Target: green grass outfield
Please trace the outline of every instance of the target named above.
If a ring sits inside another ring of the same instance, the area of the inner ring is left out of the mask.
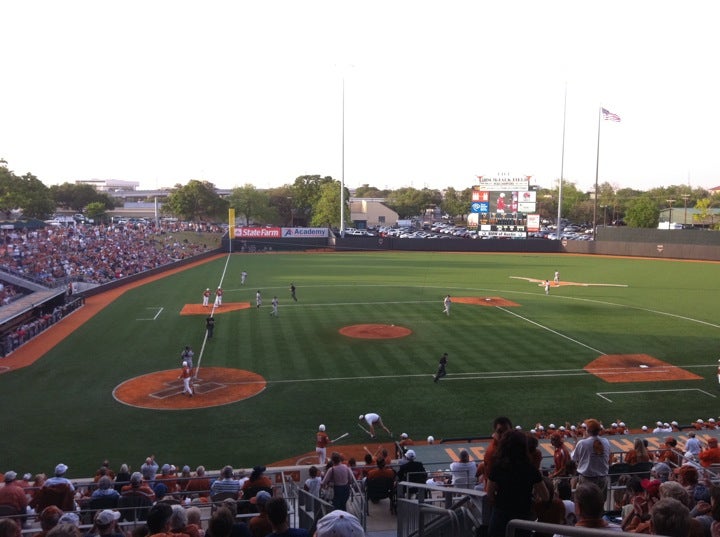
[[[313,450],[317,424],[325,423],[332,438],[349,431],[344,443],[368,442],[356,423],[358,414],[376,411],[396,434],[406,432],[416,439],[487,435],[493,417],[506,414],[519,424],[576,422],[591,416],[610,422],[620,419],[632,427],[675,419],[683,423],[720,415],[718,380],[718,264],[588,256],[419,253],[344,253],[340,254],[234,254],[128,291],[32,366],[0,376],[2,423],[0,470],[49,473],[58,461],[70,465],[72,475],[90,475],[105,457],[116,467],[125,461],[137,470],[146,455],[155,454],[161,464],[251,467]],[[114,401],[112,391],[121,382],[149,372],[178,368],[180,349],[192,344],[202,365],[246,369],[265,376],[268,388],[248,400],[220,407],[182,411],[136,409]],[[584,365],[601,355],[644,353],[702,376],[704,380],[609,384],[583,371]],[[225,302],[254,301],[255,290],[263,290],[264,308],[217,314],[215,336],[199,357],[204,337],[204,317],[178,315],[184,304],[200,302],[202,289],[223,284]],[[411,328],[411,336],[392,340],[351,340],[337,333],[342,326],[363,323],[387,323]],[[442,314],[442,296],[448,294],[459,296],[501,296],[521,305],[512,309],[454,304],[450,318]],[[536,284],[510,277],[551,278],[556,269],[565,281],[628,285],[624,287],[567,286],[551,290],[550,297]],[[432,378],[441,352],[449,352],[448,377],[434,385]],[[274,293],[281,299],[279,319],[271,318],[269,302]],[[299,301],[291,302],[288,287],[294,280]],[[240,271],[249,272],[247,286],[240,287]],[[608,401],[597,393],[615,392]]]

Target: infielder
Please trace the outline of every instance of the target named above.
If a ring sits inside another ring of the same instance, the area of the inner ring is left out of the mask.
[[[208,307],[209,304],[210,290],[211,289],[207,288],[206,289],[203,293],[202,304],[204,307]]]
[[[218,287],[216,291],[216,295],[214,303],[214,307],[218,307],[222,306],[223,291],[221,287]]]
[[[445,313],[449,316],[450,315],[450,311],[451,303],[452,303],[450,295],[446,295],[443,301],[444,308],[443,313]]]

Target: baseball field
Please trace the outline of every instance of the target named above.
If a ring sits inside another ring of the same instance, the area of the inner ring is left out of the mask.
[[[59,341],[27,367],[14,366],[31,352],[24,347],[0,363],[0,405],[3,409],[0,470],[49,473],[58,461],[70,465],[72,475],[90,475],[106,457],[116,469],[123,461],[137,469],[146,456],[154,453],[161,464],[247,467],[292,458],[313,450],[317,424],[324,423],[332,439],[348,432],[341,444],[369,443],[368,435],[358,427],[358,414],[377,411],[396,437],[404,431],[414,438],[467,438],[488,434],[493,417],[506,414],[527,430],[536,423],[575,423],[591,416],[608,423],[621,420],[633,428],[673,420],[685,423],[720,415],[718,404],[718,264],[591,256],[416,253],[225,254],[202,264],[112,294],[92,297],[87,306],[40,338]],[[181,349],[188,344],[195,350],[195,397],[184,396],[179,378]],[[203,289],[224,288],[222,307],[201,307]],[[441,353],[449,353],[448,376],[434,384],[433,379]],[[204,320],[211,313],[216,321],[214,336],[207,340]],[[545,293],[544,284],[557,271],[561,280]],[[449,316],[443,313],[443,297],[449,293],[453,301]],[[273,295],[279,297],[278,317],[270,316]],[[297,302],[290,297],[290,282],[297,287]],[[260,290],[264,304],[256,308],[256,291]],[[248,273],[246,285],[240,285],[242,270]]]

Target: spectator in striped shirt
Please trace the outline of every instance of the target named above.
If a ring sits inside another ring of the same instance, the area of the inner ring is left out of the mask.
[[[227,465],[222,469],[220,478],[213,482],[211,489],[211,495],[215,495],[221,493],[233,493],[237,499],[240,489],[240,485],[239,481],[235,479],[233,469],[231,466]]]

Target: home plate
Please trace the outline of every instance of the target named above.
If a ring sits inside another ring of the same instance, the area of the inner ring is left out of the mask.
[[[644,364],[639,365],[640,368],[649,368],[649,366]]]

